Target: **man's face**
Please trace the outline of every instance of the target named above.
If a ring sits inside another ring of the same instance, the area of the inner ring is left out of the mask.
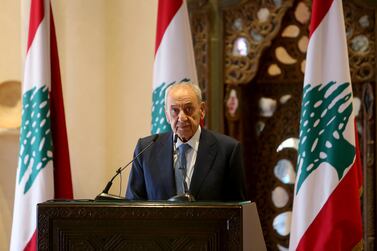
[[[204,102],[200,102],[195,94],[194,90],[188,86],[183,85],[175,87],[169,91],[166,101],[166,107],[165,111],[166,117],[171,126],[173,132],[177,134],[182,141],[185,142],[189,140],[195,133],[199,126],[201,119],[203,119],[205,115],[205,107]]]

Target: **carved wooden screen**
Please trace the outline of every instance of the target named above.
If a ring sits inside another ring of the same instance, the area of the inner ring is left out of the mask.
[[[225,73],[226,105],[225,132],[241,140],[244,144],[249,194],[257,203],[267,244],[269,250],[283,250],[288,247],[291,211],[295,178],[300,109],[305,63],[305,56],[308,39],[308,28],[310,16],[310,1],[247,1],[224,10]],[[364,221],[366,244],[373,249],[375,223],[374,222],[374,193],[375,170],[374,157],[375,148],[374,141],[374,116],[375,62],[374,11],[356,5],[349,1],[345,1],[344,6],[350,55],[351,72],[355,96],[355,104],[358,109],[358,129],[363,147],[364,167]]]
[[[191,15],[195,48],[198,70],[204,73],[201,85],[205,84],[208,98],[216,99],[213,95],[215,88],[224,88],[223,108],[210,106],[209,110],[223,111],[224,132],[238,139],[243,143],[245,164],[247,173],[249,198],[256,201],[268,250],[286,250],[289,244],[290,213],[291,213],[295,175],[301,99],[310,16],[311,0],[203,0],[197,1],[191,0]],[[362,201],[365,250],[374,250],[374,244],[376,224],[376,184],[375,146],[376,134],[374,93],[376,88],[375,39],[376,4],[368,0],[360,0],[357,4],[353,1],[343,1],[351,71],[355,99],[354,103],[358,110],[357,122],[363,163],[364,184]],[[214,63],[214,52],[223,55],[223,69],[219,70],[209,66],[209,62]],[[222,50],[216,51],[211,47],[211,40],[223,40]],[[223,74],[223,82],[213,82],[214,74]],[[223,30],[221,34],[212,31],[220,25]]]

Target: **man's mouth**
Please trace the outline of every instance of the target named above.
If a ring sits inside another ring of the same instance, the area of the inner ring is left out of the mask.
[[[177,124],[178,129],[179,128],[186,127],[190,126],[190,124],[186,123],[179,123],[181,124]]]
[[[177,129],[180,130],[186,129],[190,127],[190,125],[188,124],[183,124],[185,125],[179,124],[181,125],[177,125]]]

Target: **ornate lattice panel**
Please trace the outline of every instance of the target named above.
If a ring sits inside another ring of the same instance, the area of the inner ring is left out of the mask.
[[[374,96],[376,92],[376,65],[375,61],[376,53],[376,36],[375,29],[376,11],[369,5],[365,5],[364,1],[358,2],[346,1],[344,4],[344,12],[346,27],[351,73],[355,97],[354,102],[356,108],[359,108],[358,113],[357,120],[361,151],[363,166],[363,194],[362,198],[363,216],[364,250],[375,250],[376,224],[376,181],[375,146],[376,134],[375,113],[374,109],[376,106]]]
[[[247,84],[252,80],[257,72],[261,55],[264,49],[269,46],[272,40],[280,30],[281,21],[286,11],[292,4],[293,0],[278,1],[274,0],[268,0],[264,1],[248,1],[235,7],[225,10],[224,20],[225,32],[224,30],[225,72],[224,79],[226,84]]]
[[[249,101],[242,104],[244,127],[243,134],[245,158],[249,195],[256,201],[260,215],[265,238],[268,250],[278,250],[278,247],[288,247],[289,225],[292,203],[293,186],[295,181],[295,170],[297,154],[297,144],[298,126],[301,97],[300,99],[301,89],[297,82],[283,84],[279,89],[275,88],[275,83],[257,83],[245,86],[242,90],[242,98]]]

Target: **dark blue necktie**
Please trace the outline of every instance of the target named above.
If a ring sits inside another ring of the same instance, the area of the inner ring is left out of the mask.
[[[177,194],[183,194],[188,191],[186,180],[185,182],[186,174],[186,170],[187,165],[186,154],[187,150],[191,147],[187,144],[181,144],[178,148],[178,162],[175,171],[176,186]]]

